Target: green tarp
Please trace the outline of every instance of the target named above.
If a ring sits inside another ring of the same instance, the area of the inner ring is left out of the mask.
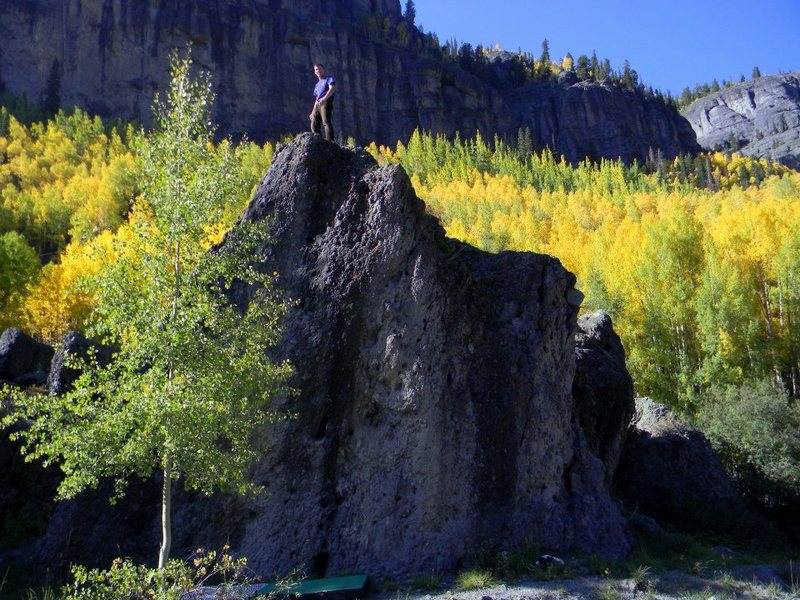
[[[304,580],[285,586],[280,586],[275,583],[267,583],[256,592],[256,596],[266,596],[273,593],[280,596],[304,596],[336,592],[360,592],[366,587],[367,575],[353,575],[333,578]]]

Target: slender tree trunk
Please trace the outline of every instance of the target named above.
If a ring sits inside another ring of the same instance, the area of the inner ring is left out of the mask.
[[[164,478],[162,488],[162,539],[159,555],[158,569],[163,569],[169,557],[171,549],[171,494],[172,464],[171,457],[167,456],[165,462],[163,473]]]
[[[159,558],[158,569],[165,568],[171,549],[171,490],[173,465],[171,454],[168,450],[165,454],[163,473],[162,496],[161,510],[162,514],[162,540],[159,552]],[[181,245],[180,241],[176,243],[175,256],[175,283],[173,297],[173,323],[177,321],[180,292],[181,266],[180,262],[181,252]],[[174,364],[170,364],[168,368],[168,389],[171,394],[174,375]]]

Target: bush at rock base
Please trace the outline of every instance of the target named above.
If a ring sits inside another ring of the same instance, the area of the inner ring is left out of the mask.
[[[787,396],[785,391],[765,380],[742,385],[715,388],[696,419],[711,441],[738,490],[753,502],[760,505],[785,525],[789,526],[789,532],[796,540],[800,540],[800,459],[800,402]]]

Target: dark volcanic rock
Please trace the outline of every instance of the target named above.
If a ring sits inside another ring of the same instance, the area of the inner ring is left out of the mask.
[[[53,348],[45,344],[38,342],[18,328],[8,328],[0,336],[0,380],[11,381],[34,372],[48,371],[54,352]]]
[[[613,330],[610,316],[603,311],[580,317],[575,341],[576,369],[572,390],[575,401],[575,412],[593,453],[603,460],[606,466],[606,481],[611,482],[621,454],[628,425],[634,412],[634,400],[632,380],[625,366],[625,354],[620,338]]]
[[[5,573],[4,554],[18,549],[33,540],[44,532],[54,507],[53,497],[60,478],[57,467],[43,468],[39,462],[33,463],[26,462],[20,452],[20,442],[9,440],[9,434],[19,429],[20,425],[4,430],[0,430],[0,517],[0,567]]]
[[[693,533],[702,532],[723,533],[743,540],[754,539],[780,538],[773,527],[748,509],[733,487],[710,443],[702,432],[682,423],[670,409],[647,398],[637,398],[636,411],[615,479],[616,485],[627,507],[655,518],[659,524]]]
[[[196,62],[211,69],[218,98],[215,115],[222,134],[248,134],[251,139],[263,140],[307,130],[314,80],[311,63],[323,62],[338,81],[333,118],[335,131],[364,143],[371,141],[388,144],[407,139],[415,128],[451,135],[471,136],[478,129],[490,140],[494,133],[516,137],[518,127],[530,126],[538,149],[548,145],[574,163],[588,157],[646,158],[650,148],[661,149],[664,157],[697,150],[694,134],[683,118],[645,96],[596,84],[577,84],[574,76],[566,73],[558,82],[545,82],[510,91],[468,73],[455,64],[438,61],[371,38],[367,24],[375,13],[396,28],[402,18],[399,0],[213,0],[186,2],[167,0],[152,4],[138,0],[27,0],[23,2],[0,1],[0,79],[8,92],[34,99],[46,97],[49,76],[56,67],[62,107],[76,105],[105,117],[135,118],[150,124],[153,93],[167,85],[169,50],[192,43]],[[492,63],[492,69],[500,72],[514,60],[512,54]]]
[[[281,287],[301,304],[290,316],[282,353],[295,363],[300,397],[289,405],[299,416],[272,431],[272,449],[255,474],[271,495],[254,504],[240,547],[259,569],[286,569],[301,563],[322,566],[318,571],[420,572],[429,569],[451,569],[474,548],[531,546],[621,555],[628,549],[620,516],[604,485],[604,465],[591,452],[573,417],[572,385],[577,304],[571,275],[553,257],[524,253],[487,254],[445,237],[438,220],[426,214],[401,167],[379,168],[364,151],[350,151],[305,134],[279,152],[246,213],[245,220],[274,224],[270,266],[279,272]]]
[[[703,148],[711,150],[721,150],[740,149],[743,154],[758,157],[767,157],[796,169],[800,169],[800,72],[794,72],[762,77],[736,85],[697,100],[684,110],[683,114],[696,132],[698,141]]]
[[[577,310],[581,299],[573,277],[552,257],[526,253],[488,254],[445,237],[438,220],[427,214],[400,166],[380,167],[362,150],[351,151],[306,133],[280,149],[243,218],[268,228],[276,242],[268,247],[268,270],[280,273],[279,285],[296,303],[287,317],[285,338],[276,354],[294,362],[299,396],[281,399],[279,405],[297,417],[270,426],[264,430],[265,450],[252,475],[267,491],[256,499],[183,495],[176,502],[174,555],[228,540],[258,573],[284,572],[300,566],[317,575],[349,571],[390,574],[453,570],[474,550],[537,547],[558,552],[576,551],[621,556],[628,550],[624,519],[605,482],[608,467],[592,450],[598,447],[609,464],[615,437],[610,425],[597,416],[587,437],[582,430],[572,394],[576,355]],[[136,488],[134,506],[124,510],[107,507],[100,492],[60,506],[32,556],[40,564],[54,565],[66,559],[97,564],[118,554],[142,556],[142,547],[157,548],[157,485],[147,494]],[[619,365],[612,332],[605,326],[586,328],[586,357],[605,351],[609,372]],[[110,524],[124,512],[118,544],[108,548]],[[232,291],[234,301],[247,303],[250,291],[244,284]],[[235,227],[220,249],[237,242]],[[601,395],[599,385],[594,400],[625,401]],[[598,383],[585,372],[585,385]]]
[[[50,371],[47,377],[47,386],[51,394],[58,395],[66,392],[71,384],[76,380],[80,373],[77,369],[66,366],[67,357],[71,355],[86,359],[96,359],[100,365],[108,364],[112,355],[112,348],[88,340],[81,332],[71,331],[65,334],[58,349],[53,358]]]

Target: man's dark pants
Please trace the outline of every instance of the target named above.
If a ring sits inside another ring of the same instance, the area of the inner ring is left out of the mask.
[[[332,124],[333,103],[332,100],[327,100],[324,105],[315,104],[311,117],[311,131],[316,134],[322,134],[325,140],[333,141],[334,135]]]

